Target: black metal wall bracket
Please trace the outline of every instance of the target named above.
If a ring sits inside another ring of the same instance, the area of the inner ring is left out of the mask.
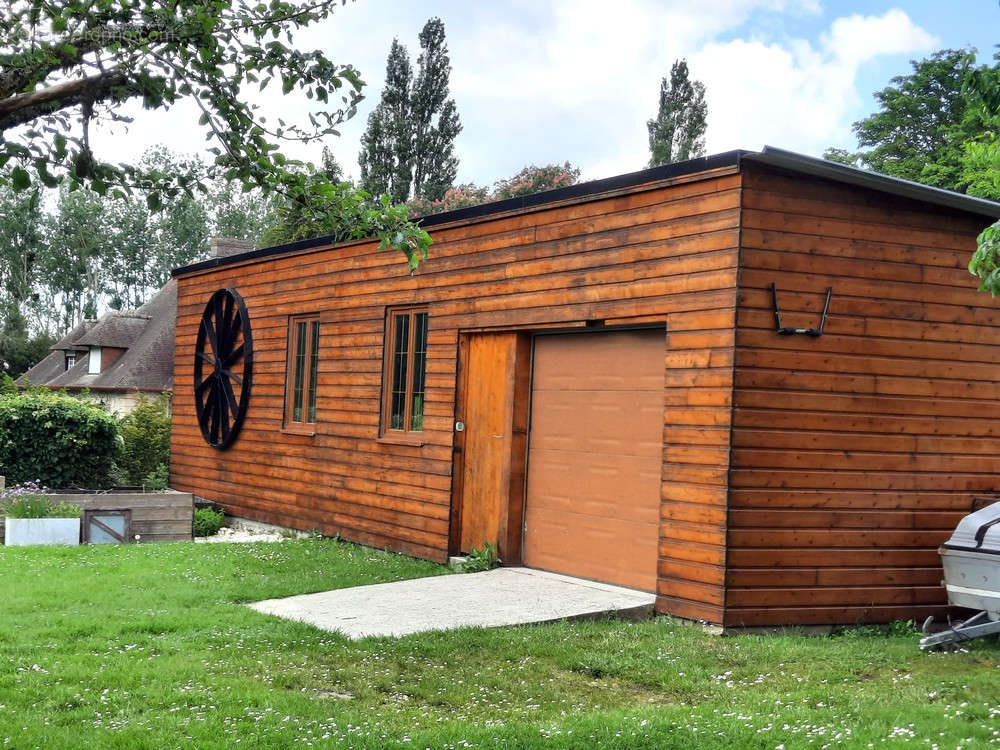
[[[827,287],[825,303],[823,309],[819,327],[817,328],[798,328],[782,326],[777,293],[776,284],[772,282],[771,287],[775,320],[776,330],[778,334],[783,335],[804,334],[813,337],[818,337],[823,334],[832,294],[832,287]]]

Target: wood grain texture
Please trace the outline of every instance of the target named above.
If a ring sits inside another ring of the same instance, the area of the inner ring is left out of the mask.
[[[995,370],[1000,359],[999,305],[977,289],[965,268],[984,219],[835,183],[744,165],[741,220],[741,250],[734,373],[732,443],[725,580],[725,624],[733,626],[873,622],[942,614],[946,601],[937,549],[972,506],[973,497],[999,491],[1000,402]],[[770,283],[778,286],[783,326],[818,326],[826,286],[834,289],[823,337],[780,336],[775,332]]]
[[[722,173],[438,227],[430,261],[411,277],[399,257],[363,242],[310,249],[180,277],[171,476],[175,486],[222,503],[232,513],[440,560],[460,546],[461,508],[456,502],[470,481],[462,453],[469,436],[455,437],[453,423],[469,392],[468,372],[458,373],[474,335],[517,331],[517,354],[503,366],[504,398],[527,391],[531,334],[594,326],[663,325],[666,330],[657,578],[658,611],[735,626],[877,621],[944,612],[937,547],[973,503],[1000,490],[999,304],[979,291],[964,267],[986,220],[926,204],[743,162],[742,174]],[[257,343],[255,389],[244,432],[229,452],[207,448],[193,420],[190,365],[200,312],[212,291],[236,286],[247,301]],[[386,309],[427,304],[430,316],[424,432],[410,441],[380,437]],[[281,431],[286,383],[288,319],[294,315],[318,315],[321,325],[316,435]],[[505,432],[514,436],[500,467],[509,502],[487,521],[515,563],[519,555],[529,405],[516,399],[505,403]],[[817,326],[827,285],[835,290],[823,337],[777,336],[771,306],[770,283],[778,285],[785,326]]]
[[[398,253],[376,251],[374,242],[317,248],[179,276],[171,476],[173,485],[217,502],[236,515],[329,534],[439,561],[445,560],[458,517],[452,493],[461,494],[464,474],[454,450],[460,340],[479,332],[518,331],[514,393],[524,392],[530,376],[530,332],[578,329],[598,320],[609,326],[654,325],[666,327],[663,480],[658,558],[660,609],[721,621],[724,577],[724,515],[735,335],[740,177],[731,171],[627,191],[435,228],[430,260],[411,276]],[[191,363],[199,316],[209,295],[222,287],[237,287],[246,302],[255,337],[255,387],[243,432],[229,451],[216,452],[203,443],[193,417]],[[425,429],[418,444],[379,437],[386,307],[427,304],[429,324]],[[318,314],[321,326],[316,435],[282,433],[289,316]],[[514,400],[509,479],[510,495],[523,497],[528,403]],[[512,499],[500,524],[501,541],[519,558],[521,510]]]
[[[638,330],[536,336],[535,345],[524,535],[524,561],[529,566],[650,591],[657,589],[662,469],[664,394],[664,330],[658,327]]]
[[[461,552],[467,553],[488,543],[498,545],[500,538],[501,515],[505,514],[510,490],[509,473],[513,416],[513,387],[517,334],[475,334],[469,338],[469,355],[466,375],[464,411],[461,416],[465,424],[465,433],[461,509]],[[502,552],[502,559],[509,557],[507,549]]]
[[[191,541],[194,505],[192,494],[184,492],[147,493],[114,492],[103,494],[61,494],[55,493],[48,496],[49,500],[55,504],[66,503],[79,506],[83,510],[131,510],[131,532],[133,536],[138,535],[137,543],[147,543],[169,541]],[[4,517],[0,514],[0,544],[4,538]]]

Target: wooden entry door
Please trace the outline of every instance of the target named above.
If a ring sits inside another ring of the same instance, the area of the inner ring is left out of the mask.
[[[465,425],[456,442],[461,453],[455,473],[462,478],[456,489],[458,543],[451,546],[467,553],[487,542],[498,546],[500,557],[510,564],[519,564],[527,418],[528,379],[530,363],[530,340],[526,335],[514,333],[469,334],[462,342],[463,365],[457,419]]]

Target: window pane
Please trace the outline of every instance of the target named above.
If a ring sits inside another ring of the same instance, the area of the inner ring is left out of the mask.
[[[96,514],[88,516],[90,544],[118,543],[119,540],[94,523],[94,518],[98,519],[106,526],[122,536],[125,534],[125,519],[124,515],[116,514]]]
[[[295,356],[293,364],[293,397],[292,422],[302,422],[303,391],[306,351],[306,322],[295,323],[296,335],[296,343]]]
[[[426,360],[428,317],[428,313],[416,313],[414,317],[415,332],[413,362],[413,379],[411,409],[411,429],[417,431],[423,430],[425,392],[426,372]]]
[[[392,359],[391,363],[392,373],[392,390],[390,396],[390,429],[405,430],[406,387],[409,352],[409,332],[410,314],[394,315],[395,333]]]
[[[312,324],[312,336],[310,358],[310,369],[308,403],[308,422],[314,423],[316,419],[317,385],[319,341],[319,322],[315,320]]]

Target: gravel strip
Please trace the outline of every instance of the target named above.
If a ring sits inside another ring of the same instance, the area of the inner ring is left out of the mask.
[[[216,535],[209,537],[196,537],[195,541],[199,543],[242,543],[265,542],[279,542],[286,538],[279,534],[275,533],[245,528],[238,528],[222,527]]]

